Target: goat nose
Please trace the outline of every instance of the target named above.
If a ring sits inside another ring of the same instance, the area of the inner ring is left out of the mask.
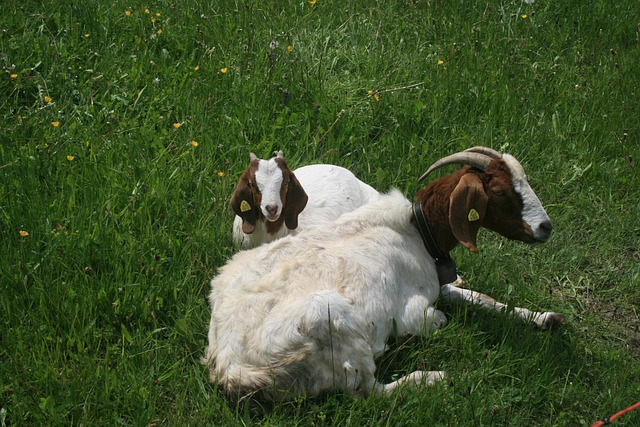
[[[539,228],[542,232],[543,233],[542,240],[546,240],[551,236],[553,228],[551,222],[552,221],[546,220],[548,221],[544,221],[539,224]]]
[[[269,204],[265,206],[265,208],[269,214],[273,216],[274,215],[278,212],[277,211],[278,208],[276,204]]]

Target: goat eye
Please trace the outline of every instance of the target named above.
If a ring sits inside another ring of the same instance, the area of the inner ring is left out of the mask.
[[[494,195],[501,197],[505,195],[505,191],[501,189],[493,189],[492,191]]]

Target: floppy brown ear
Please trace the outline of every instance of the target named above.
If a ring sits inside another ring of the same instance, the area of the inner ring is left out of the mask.
[[[484,221],[484,217],[488,198],[485,192],[481,178],[474,174],[466,174],[460,180],[450,197],[449,217],[449,221],[453,234],[459,242],[473,252],[478,252],[476,245],[477,234]]]
[[[304,209],[308,201],[308,197],[302,186],[295,176],[293,172],[289,171],[290,177],[282,215],[284,216],[286,227],[292,230],[298,228],[298,216]]]
[[[254,232],[257,218],[256,215],[256,209],[253,202],[253,193],[244,174],[243,175],[237,185],[233,195],[230,201],[233,210],[242,220],[242,231],[246,234],[250,234]]]

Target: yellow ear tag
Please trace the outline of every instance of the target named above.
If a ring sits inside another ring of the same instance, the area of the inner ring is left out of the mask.
[[[479,214],[475,209],[471,209],[469,212],[468,216],[468,220],[471,222],[476,221],[480,219],[480,215]]]
[[[241,204],[240,205],[240,211],[244,213],[245,212],[251,210],[251,208],[249,204],[246,200],[242,200]]]

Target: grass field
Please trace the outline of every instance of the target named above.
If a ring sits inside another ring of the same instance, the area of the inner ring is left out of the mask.
[[[426,425],[587,426],[640,400],[640,28],[640,5],[637,0],[539,1],[532,5],[519,1],[302,1],[100,1],[24,0],[5,4],[0,19],[0,347],[0,425],[280,425],[295,426]],[[454,305],[445,307],[450,325],[428,337],[398,345],[379,362],[379,377],[387,379],[419,368],[448,370],[451,381],[429,388],[398,391],[390,397],[351,398],[335,393],[317,401],[301,398],[256,417],[228,402],[211,383],[199,360],[204,351],[210,311],[206,301],[210,278],[232,253],[230,195],[252,152],[265,159],[281,148],[292,167],[321,162],[343,165],[381,191],[395,186],[412,198],[418,188],[416,178],[437,158],[474,145],[486,145],[515,155],[523,164],[556,229],[548,244],[533,248],[482,232],[477,256],[456,248],[453,255],[470,286],[511,304],[565,314],[567,323],[557,331],[545,332],[502,316]],[[617,426],[640,425],[640,409],[615,420]]]

